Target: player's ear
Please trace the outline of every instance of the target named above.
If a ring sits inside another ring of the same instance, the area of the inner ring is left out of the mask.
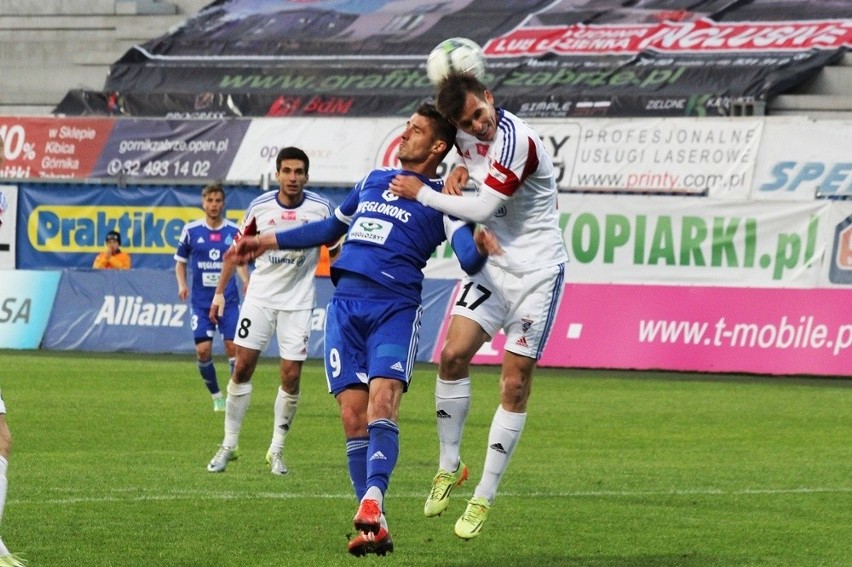
[[[433,153],[440,155],[447,151],[448,146],[445,140],[437,139],[433,144],[432,149]]]

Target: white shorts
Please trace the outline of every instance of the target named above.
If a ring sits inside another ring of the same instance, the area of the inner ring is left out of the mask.
[[[6,414],[6,407],[4,402],[2,398],[2,393],[0,393],[0,414]]]
[[[555,321],[564,286],[564,263],[539,270],[520,274],[511,273],[487,263],[479,273],[463,279],[451,313],[473,320],[492,338],[502,328],[506,335],[505,350],[538,360],[541,355]]]
[[[273,334],[277,334],[279,355],[282,359],[296,361],[304,361],[307,357],[308,343],[311,329],[312,309],[307,309],[291,311],[276,309],[256,304],[247,298],[241,307],[238,322],[234,339],[234,343],[242,347],[261,351],[265,350]]]

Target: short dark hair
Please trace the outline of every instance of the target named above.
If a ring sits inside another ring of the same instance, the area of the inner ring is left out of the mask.
[[[201,195],[204,197],[211,193],[218,193],[222,194],[224,200],[225,192],[223,187],[220,182],[215,182],[207,185],[203,188]]]
[[[427,102],[423,102],[417,108],[415,113],[429,119],[432,125],[436,138],[446,142],[447,148],[441,156],[442,161],[454,146],[457,131],[456,127],[445,118],[438,110],[434,104]]]
[[[303,162],[306,174],[308,174],[310,165],[308,156],[304,151],[297,147],[289,146],[281,149],[278,153],[276,160],[276,171],[277,173],[280,169],[282,161],[289,159],[295,159],[300,160]]]
[[[117,241],[119,246],[121,246],[121,236],[119,232],[115,231],[110,231],[106,234],[105,239],[105,243],[111,240],[115,240]]]
[[[468,93],[472,93],[480,99],[485,100],[486,86],[470,73],[450,73],[439,85],[436,100],[436,105],[439,111],[450,121],[457,122],[463,111],[466,103]]]

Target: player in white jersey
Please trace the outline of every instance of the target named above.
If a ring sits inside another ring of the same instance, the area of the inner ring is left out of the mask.
[[[6,408],[0,393],[0,520],[2,518],[7,492],[7,470],[12,444],[12,436],[6,420]],[[0,567],[5,566],[12,567],[25,565],[19,559],[10,553],[0,537]],[[0,227],[2,227],[4,214],[8,208],[8,203],[4,195],[0,191]],[[5,161],[4,146],[4,140],[0,136],[0,169],[2,169]]]
[[[236,365],[228,385],[223,442],[207,467],[209,472],[223,472],[229,460],[235,459],[241,425],[250,402],[252,390],[251,379],[259,357],[273,336],[277,335],[280,360],[280,385],[274,405],[274,422],[272,438],[266,457],[273,474],[283,475],[289,472],[282,456],[285,438],[293,422],[299,400],[301,368],[306,358],[312,314],[315,303],[314,274],[319,256],[319,248],[268,251],[257,258],[240,312],[235,338],[236,350]],[[237,239],[254,238],[256,234],[283,230],[330,217],[333,209],[327,199],[303,188],[308,180],[309,158],[300,148],[288,147],[280,151],[275,162],[279,190],[265,193],[252,201],[244,216]],[[226,260],[210,311],[210,318],[215,320],[224,301],[222,294],[237,265]],[[340,250],[332,244],[330,250],[333,256]]]
[[[483,270],[462,280],[441,355],[435,395],[440,449],[439,466],[423,511],[427,517],[439,515],[448,507],[451,490],[466,480],[470,472],[460,459],[460,445],[470,402],[470,361],[476,352],[502,328],[507,336],[501,375],[501,401],[492,420],[482,478],[453,531],[464,540],[478,536],[496,496],[497,489],[523,429],[534,370],[553,326],[563,289],[564,264],[568,259],[558,221],[557,192],[552,161],[537,135],[524,121],[494,105],[493,95],[471,74],[452,74],[440,84],[436,102],[440,111],[460,130],[455,141],[464,164],[451,172],[446,194],[423,190],[420,185],[399,175],[390,186],[396,195],[414,199],[458,218],[481,223],[492,230],[505,253],[490,257]],[[476,198],[457,196],[469,181],[476,186]]]

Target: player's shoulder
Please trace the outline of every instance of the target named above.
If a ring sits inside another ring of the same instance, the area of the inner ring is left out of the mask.
[[[184,227],[184,231],[188,232],[193,231],[204,229],[206,225],[205,224],[203,219],[196,219],[185,222]]]
[[[531,128],[526,122],[510,112],[503,109],[498,109],[497,124],[497,129],[505,134],[503,135],[522,136],[527,136],[533,132]]]
[[[269,203],[270,201],[274,202],[276,200],[277,190],[270,190],[261,194],[253,199],[250,203],[249,208]]]
[[[314,191],[305,189],[304,192],[305,202],[316,203],[330,208],[331,204],[329,200],[325,197]]]
[[[255,217],[268,210],[280,208],[277,199],[278,190],[270,190],[259,195],[252,200],[247,207],[244,213],[244,219]]]

